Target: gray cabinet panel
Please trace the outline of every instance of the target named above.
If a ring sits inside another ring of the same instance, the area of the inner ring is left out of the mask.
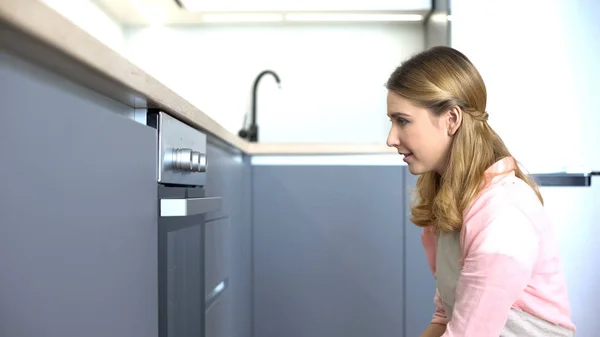
[[[167,250],[167,290],[168,302],[166,310],[167,316],[167,333],[168,337],[201,336],[203,325],[201,318],[203,314],[202,306],[197,305],[203,301],[202,262],[197,258],[202,256],[202,225],[193,225],[166,232]]]
[[[406,303],[405,312],[406,321],[411,323],[405,325],[405,337],[420,336],[426,327],[430,324],[435,308],[433,300],[435,292],[436,284],[427,260],[421,239],[422,229],[414,224],[410,221],[410,210],[409,203],[407,202],[406,218],[405,223],[406,228],[405,235],[405,305]],[[405,183],[406,200],[410,202],[413,189],[415,188],[417,177],[411,174],[405,166],[403,168]]]
[[[232,249],[231,272],[229,282],[230,301],[235,301],[231,309],[233,314],[232,331],[231,336],[238,337],[253,337],[252,280],[252,205],[251,194],[252,186],[250,157],[244,155],[243,160],[241,185],[239,190],[241,194],[241,213],[233,212],[230,218],[231,224]]]
[[[227,288],[212,305],[206,310],[206,324],[205,337],[228,337],[233,336],[233,330],[232,332],[233,325],[231,321],[232,305],[232,299],[230,295],[230,292]]]
[[[207,214],[207,221],[226,218],[229,224],[230,238],[229,289],[231,299],[236,301],[230,312],[231,316],[230,321],[232,337],[252,337],[252,281],[251,277],[252,273],[251,212],[251,170],[249,157],[229,150],[217,141],[209,137],[209,142],[207,148],[208,154],[207,183],[206,190],[207,196],[218,196],[223,198],[223,206],[220,211]]]
[[[3,159],[0,168],[0,296],[0,336],[23,337],[61,337],[70,336],[107,337],[157,336],[157,237],[156,136],[153,130],[117,115],[130,109],[102,98],[28,64],[0,52],[0,155]]]
[[[340,337],[378,337],[401,336],[403,329],[403,251],[404,194],[402,168],[375,166],[253,166],[254,285],[255,337],[296,337],[317,336]]]
[[[242,197],[240,189],[242,184],[242,168],[243,166],[242,155],[231,152],[218,145],[216,145],[212,142],[207,143],[207,169],[206,192],[207,196],[216,196],[224,198],[222,208],[218,211],[209,213],[205,216],[207,221],[223,217],[230,216],[234,213],[240,211]]]
[[[204,239],[205,243],[204,247],[205,259],[205,295],[207,296],[222,282],[230,276],[231,242],[230,221],[229,217],[211,221],[205,223],[205,235]]]

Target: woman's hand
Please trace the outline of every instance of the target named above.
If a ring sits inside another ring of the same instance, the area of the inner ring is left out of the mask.
[[[446,327],[446,326],[441,324],[431,323],[426,329],[420,337],[440,337],[445,333]]]

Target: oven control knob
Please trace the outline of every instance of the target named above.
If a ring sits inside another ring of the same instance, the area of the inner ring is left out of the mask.
[[[172,154],[172,162],[175,169],[183,171],[192,172],[206,172],[206,166],[207,162],[206,155],[191,149],[184,148],[180,148],[174,150]]]
[[[192,171],[197,172],[206,172],[206,168],[207,160],[206,155],[199,152],[193,151],[191,155],[192,157],[191,161],[192,163]]]
[[[192,149],[175,149],[173,152],[173,156],[172,161],[175,168],[179,170],[186,171],[192,171]]]

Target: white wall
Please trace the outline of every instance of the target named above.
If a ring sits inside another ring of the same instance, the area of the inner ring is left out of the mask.
[[[43,0],[41,1],[50,7],[103,43],[120,53],[123,41],[123,31],[120,25],[110,17],[91,0]]]
[[[452,0],[452,23],[451,34],[452,46],[464,52],[480,70],[488,88],[488,109],[491,125],[501,134],[512,151],[530,170],[544,169],[563,166],[590,166],[600,171],[600,111],[595,98],[600,91],[600,23],[596,20],[600,10],[600,3],[596,0],[508,0],[502,1]]]
[[[245,113],[250,113],[251,91],[254,79],[262,70],[271,69],[278,73],[283,87],[279,90],[272,77],[264,77],[259,88],[257,105],[260,142],[385,142],[390,122],[386,116],[386,92],[384,84],[388,76],[401,61],[424,48],[424,31],[421,23],[375,23],[337,24],[293,24],[196,27],[192,28],[166,28],[156,27],[126,30],[125,46],[128,57],[202,110],[232,132],[236,134],[242,125]]]
[[[596,0],[504,0],[500,7],[499,2],[475,0],[452,0],[452,45],[467,54],[479,69],[486,82],[489,96],[488,107],[491,124],[499,131],[514,154],[531,171],[581,165],[600,170],[600,110],[596,101],[600,90],[600,23],[597,19],[600,12],[600,2]],[[578,329],[577,336],[598,336],[600,323],[596,317],[598,310],[598,232],[599,178],[595,177],[591,188],[542,188],[547,207],[558,231],[572,306],[572,317]]]

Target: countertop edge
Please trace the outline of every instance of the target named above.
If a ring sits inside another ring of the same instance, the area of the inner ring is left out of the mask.
[[[0,4],[0,47],[5,47],[35,62],[52,68],[56,72],[86,87],[134,108],[158,108],[187,123],[222,140],[229,145],[234,147],[249,155],[262,155],[375,154],[395,153],[394,149],[387,148],[384,144],[344,143],[250,143],[231,133],[206,114],[111,48],[101,42],[48,6],[37,0],[2,0]]]

